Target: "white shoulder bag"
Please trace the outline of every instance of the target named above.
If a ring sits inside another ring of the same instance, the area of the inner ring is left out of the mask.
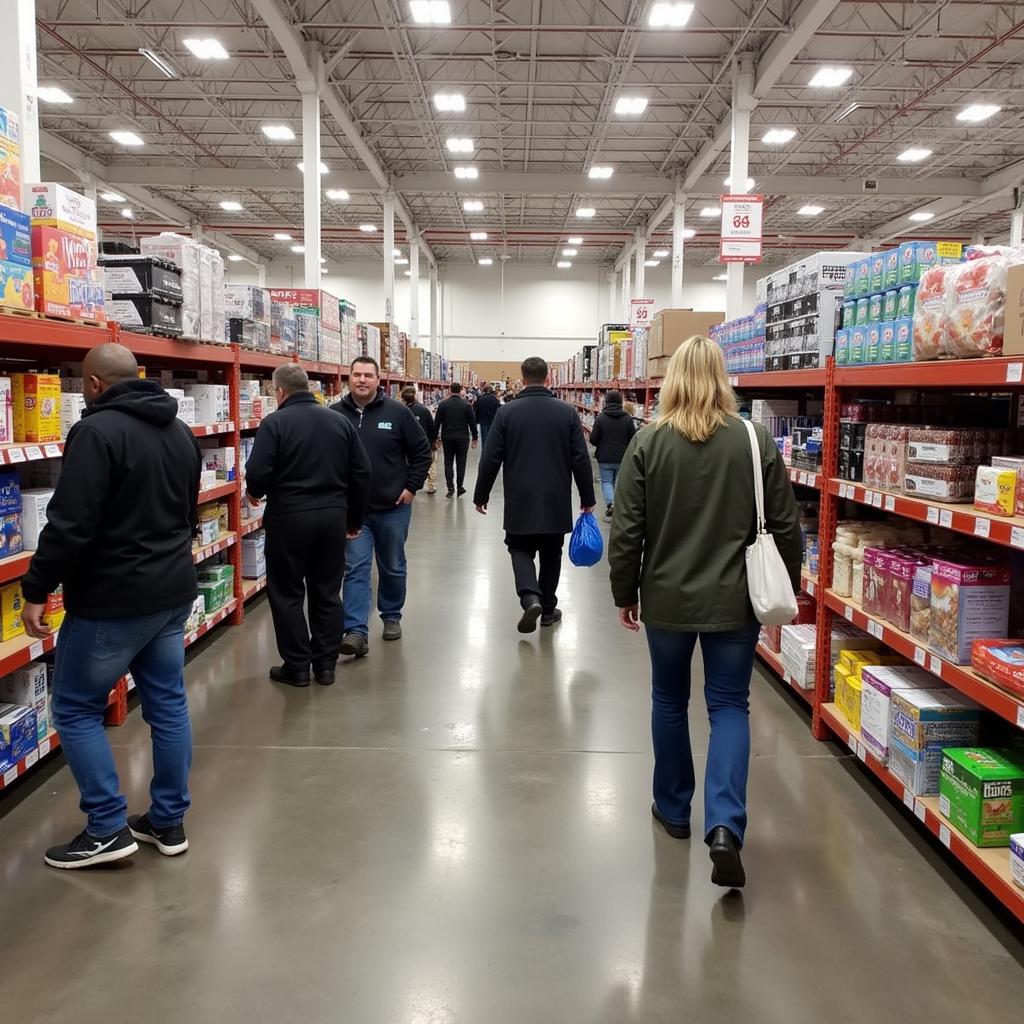
[[[743,420],[749,439],[752,461],[757,523],[757,530],[754,542],[745,549],[745,557],[749,597],[757,620],[764,625],[779,625],[791,623],[796,617],[798,612],[796,599],[786,566],[778,551],[772,534],[766,530],[762,471],[759,446],[754,426],[750,421]]]

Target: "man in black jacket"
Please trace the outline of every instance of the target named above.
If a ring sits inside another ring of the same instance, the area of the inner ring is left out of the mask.
[[[596,501],[590,460],[577,412],[547,388],[548,365],[541,357],[530,357],[521,364],[524,387],[514,401],[502,408],[496,417],[480,463],[474,501],[479,513],[486,514],[490,493],[499,472],[503,467],[504,503],[504,527],[523,613],[518,626],[520,633],[534,632],[539,617],[543,626],[551,626],[562,618],[556,604],[564,536],[573,529],[572,492],[573,478],[580,496],[581,511],[592,511]],[[539,577],[535,561],[538,553],[540,560]]]
[[[457,462],[457,475],[458,493],[460,497],[466,493],[464,486],[467,458],[471,438],[473,448],[477,448],[478,438],[477,422],[472,406],[461,397],[462,385],[457,381],[450,384],[450,396],[439,404],[435,418],[436,429],[442,441],[448,497],[453,497],[455,493],[455,477],[452,464]]]
[[[298,364],[286,363],[273,372],[279,409],[260,425],[246,469],[246,487],[253,505],[266,495],[268,504],[263,518],[266,532],[267,589],[282,666],[270,668],[271,679],[302,688],[310,684],[310,664],[318,684],[333,684],[344,624],[341,591],[345,571],[346,537],[357,537],[363,523],[370,494],[371,466],[353,425],[317,403],[309,388],[308,374]],[[309,627],[303,608],[308,597]]]
[[[597,417],[590,435],[590,442],[594,449],[600,472],[601,485],[606,503],[606,518],[612,518],[615,486],[619,470],[629,443],[636,432],[635,420],[623,408],[621,392],[611,389],[605,396],[604,410]]]
[[[401,620],[406,594],[407,565],[405,551],[415,493],[422,488],[430,465],[430,447],[418,420],[403,403],[387,398],[380,386],[380,370],[375,358],[361,355],[352,362],[349,379],[350,393],[331,408],[353,424],[368,455],[374,473],[367,516],[359,535],[348,541],[344,582],[345,633],[341,647],[341,654],[363,658],[368,652],[368,624],[371,601],[371,571],[375,553],[378,572],[378,610],[384,623],[383,640],[397,640],[402,637]]]
[[[434,419],[428,408],[417,400],[417,394],[414,386],[406,386],[402,392],[402,400],[419,422],[428,440],[431,450],[431,460],[426,480],[426,494],[431,495],[436,494],[436,463],[437,429]]]
[[[500,402],[491,385],[487,383],[484,387],[483,392],[477,400],[474,409],[480,432],[481,444],[486,445],[489,430],[501,406]]]
[[[87,408],[66,439],[61,476],[47,508],[47,523],[22,584],[24,626],[30,637],[46,638],[51,631],[44,618],[46,598],[62,583],[66,614],[57,643],[52,696],[53,717],[67,761],[78,784],[87,828],[70,842],[47,850],[45,860],[51,867],[73,869],[122,859],[138,851],[137,840],[153,844],[168,856],[188,849],[182,820],[190,804],[188,784],[192,750],[190,724],[183,677],[185,623],[198,592],[192,553],[201,465],[200,447],[188,427],[177,418],[177,402],[153,381],[141,380],[133,353],[118,344],[106,344],[89,351],[82,367]],[[152,805],[147,814],[129,817],[103,723],[110,689],[131,670],[153,739]]]

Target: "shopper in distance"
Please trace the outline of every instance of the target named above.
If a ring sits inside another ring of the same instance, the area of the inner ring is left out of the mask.
[[[274,370],[273,379],[278,409],[260,424],[246,468],[246,486],[252,505],[268,499],[263,521],[266,534],[267,589],[281,665],[270,668],[270,679],[299,687],[310,686],[310,668],[318,684],[333,684],[344,624],[341,593],[345,570],[347,538],[357,537],[365,519],[371,484],[370,462],[352,423],[319,404],[309,389],[308,374],[297,364],[287,363]],[[308,600],[309,624],[303,607]]]
[[[415,388],[407,385],[402,392],[402,400],[414,415],[422,428],[430,446],[430,455],[431,459],[426,480],[426,494],[431,495],[436,494],[436,464],[437,430],[434,418],[427,407],[418,401]]]
[[[481,393],[474,406],[474,410],[479,428],[481,444],[486,445],[489,430],[501,406],[500,402],[491,384],[485,384]]]
[[[600,473],[600,481],[606,505],[606,517],[610,518],[613,511],[615,487],[620,466],[628,446],[637,430],[634,419],[623,407],[622,394],[616,390],[611,390],[606,393],[603,410],[596,419],[590,435],[590,443],[594,447]]]
[[[637,632],[644,622],[652,665],[653,685],[652,733],[655,759],[652,814],[672,838],[688,839],[695,779],[688,724],[691,660],[699,637],[704,667],[705,695],[711,729],[704,784],[704,835],[711,852],[713,883],[734,889],[746,884],[740,852],[747,827],[747,782],[750,752],[749,691],[759,627],[749,599],[745,554],[756,533],[751,443],[728,380],[722,349],[706,337],[692,337],[671,357],[662,386],[658,422],[639,431],[627,450],[618,478],[609,547],[612,592],[622,626]],[[778,448],[762,426],[756,425],[767,529],[772,534],[794,586],[798,585],[802,555],[798,505]]]
[[[371,570],[375,556],[378,572],[377,607],[383,623],[383,639],[390,642],[402,637],[401,617],[406,597],[407,562],[405,549],[415,495],[423,486],[431,462],[430,445],[418,420],[404,403],[388,398],[381,386],[380,369],[375,358],[360,355],[351,363],[348,395],[330,408],[353,424],[372,464],[372,483],[366,519],[357,536],[348,540],[343,590],[344,634],[340,653],[361,658],[368,653],[368,625],[372,597]]]
[[[439,404],[435,417],[435,422],[438,435],[441,439],[444,456],[444,464],[448,499],[456,494],[456,482],[460,497],[466,493],[464,485],[468,452],[471,445],[475,449],[478,443],[478,426],[473,408],[467,400],[462,397],[462,384],[456,381],[450,384],[450,396]]]
[[[522,633],[534,633],[539,618],[542,626],[552,626],[562,618],[557,597],[565,535],[573,529],[572,485],[575,478],[582,511],[591,512],[596,504],[592,468],[578,413],[548,389],[549,370],[546,361],[534,356],[522,362],[523,391],[497,414],[480,462],[474,500],[478,512],[486,515],[490,494],[500,470],[504,478],[504,527],[522,612],[517,629]]]
[[[200,446],[188,426],[177,418],[177,403],[156,382],[139,378],[139,368],[131,351],[115,343],[92,348],[83,362],[85,412],[68,434],[60,477],[47,509],[47,522],[22,584],[25,601],[22,616],[27,634],[40,639],[50,632],[43,619],[47,596],[62,584],[66,614],[57,639],[52,698],[53,719],[69,766],[80,790],[87,828],[71,841],[48,850],[44,859],[52,868],[75,869],[119,860],[138,851],[137,841],[150,843],[165,855],[181,854],[189,848],[182,822],[190,804],[188,782],[192,753],[191,729],[184,683],[184,624],[199,590],[192,554],[201,466]],[[129,817],[103,723],[111,688],[130,670],[153,741],[152,803],[147,813]]]

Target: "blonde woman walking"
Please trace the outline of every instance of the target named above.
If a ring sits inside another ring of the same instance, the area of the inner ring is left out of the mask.
[[[695,779],[688,720],[691,659],[699,637],[703,659],[705,694],[711,729],[704,788],[704,833],[713,865],[712,882],[728,887],[744,886],[745,874],[740,855],[747,823],[746,790],[750,751],[749,688],[759,627],[748,598],[744,551],[755,535],[755,508],[748,432],[740,419],[720,348],[706,337],[692,337],[671,358],[661,390],[661,412],[657,423],[643,429],[631,442],[619,471],[609,547],[612,591],[622,626],[637,632],[644,623],[652,666],[652,731],[655,760],[652,814],[673,838],[688,839]],[[777,445],[761,426],[755,425],[761,455],[766,519],[796,589],[799,584],[801,549],[798,507]]]

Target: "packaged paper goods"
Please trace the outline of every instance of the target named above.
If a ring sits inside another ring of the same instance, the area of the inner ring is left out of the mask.
[[[181,337],[188,340],[202,340],[200,260],[200,252],[203,247],[192,239],[172,232],[165,232],[158,235],[145,237],[140,240],[140,248],[143,254],[159,256],[180,268],[182,301],[181,310]]]
[[[933,690],[945,688],[941,679],[923,669],[913,666],[865,666],[862,671],[863,690],[861,697],[861,735],[866,745],[883,764],[887,763],[889,748],[890,703],[893,692],[905,690]]]
[[[36,743],[42,742],[49,733],[49,708],[47,686],[47,665],[42,662],[34,662],[0,679],[0,701],[14,705],[32,709],[36,716]]]
[[[1024,765],[1020,751],[1002,748],[952,747],[943,751],[939,789],[939,809],[941,814],[971,842],[978,847],[1007,847],[1011,836],[1024,830]]]
[[[72,427],[80,420],[86,405],[83,393],[62,391],[60,398],[60,437],[65,440]]]
[[[14,441],[26,443],[43,443],[61,440],[60,414],[61,402],[60,377],[54,374],[28,373],[11,374]]]
[[[23,758],[34,751],[38,744],[38,732],[35,709],[8,703],[1,703],[0,708],[0,772],[5,772],[15,765]]]

